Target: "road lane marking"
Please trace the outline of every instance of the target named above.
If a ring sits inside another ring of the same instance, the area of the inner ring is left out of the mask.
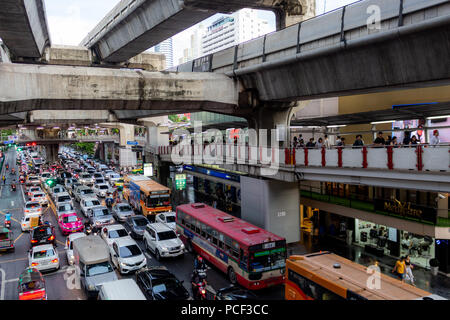
[[[0,272],[2,273],[1,282],[0,296],[0,300],[4,300],[5,287],[5,283],[6,275],[4,270],[0,268]]]
[[[28,260],[28,258],[19,258],[17,259],[9,260],[5,261],[1,261],[0,264],[0,265],[6,263],[16,262],[19,261]]]
[[[22,233],[14,240],[14,244],[15,244],[17,240],[18,240],[22,237],[24,233]]]

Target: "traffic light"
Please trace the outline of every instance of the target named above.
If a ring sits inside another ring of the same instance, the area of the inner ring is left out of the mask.
[[[46,183],[49,187],[53,187],[56,183],[55,179],[48,179],[47,178]]]

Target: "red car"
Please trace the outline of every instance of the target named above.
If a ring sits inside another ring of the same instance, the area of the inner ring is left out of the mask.
[[[66,213],[60,215],[58,221],[58,223],[63,235],[68,235],[72,233],[79,232],[83,232],[84,228],[84,226],[82,220],[75,214],[77,213]]]
[[[35,268],[26,268],[19,277],[18,286],[19,300],[46,300],[47,298],[46,290],[45,285],[45,281],[41,273]]]

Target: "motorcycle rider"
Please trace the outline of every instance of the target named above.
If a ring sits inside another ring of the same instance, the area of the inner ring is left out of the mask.
[[[11,215],[9,211],[5,214],[5,226],[8,225],[12,224],[11,223]]]
[[[206,269],[206,265],[203,259],[199,253],[196,258],[194,262],[194,270],[202,269]]]
[[[200,293],[198,289],[198,287],[200,284],[205,288],[207,284],[206,279],[200,276],[196,268],[194,270],[191,276],[191,286],[193,297],[196,300],[200,298]]]
[[[16,181],[15,178],[11,184],[11,189],[12,191],[16,191]]]

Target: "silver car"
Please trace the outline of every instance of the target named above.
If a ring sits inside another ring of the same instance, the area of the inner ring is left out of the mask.
[[[109,187],[107,184],[96,184],[98,185],[94,185],[93,190],[95,194],[99,197],[105,197],[106,195],[106,194],[110,188]]]
[[[103,206],[97,206],[99,207],[94,207],[88,210],[89,220],[92,226],[99,227],[103,227],[103,226],[115,223],[114,217],[112,215],[109,211],[107,207]]]
[[[121,222],[125,222],[126,219],[131,216],[134,216],[135,214],[133,210],[128,203],[118,203],[112,207],[112,213],[116,220]]]

